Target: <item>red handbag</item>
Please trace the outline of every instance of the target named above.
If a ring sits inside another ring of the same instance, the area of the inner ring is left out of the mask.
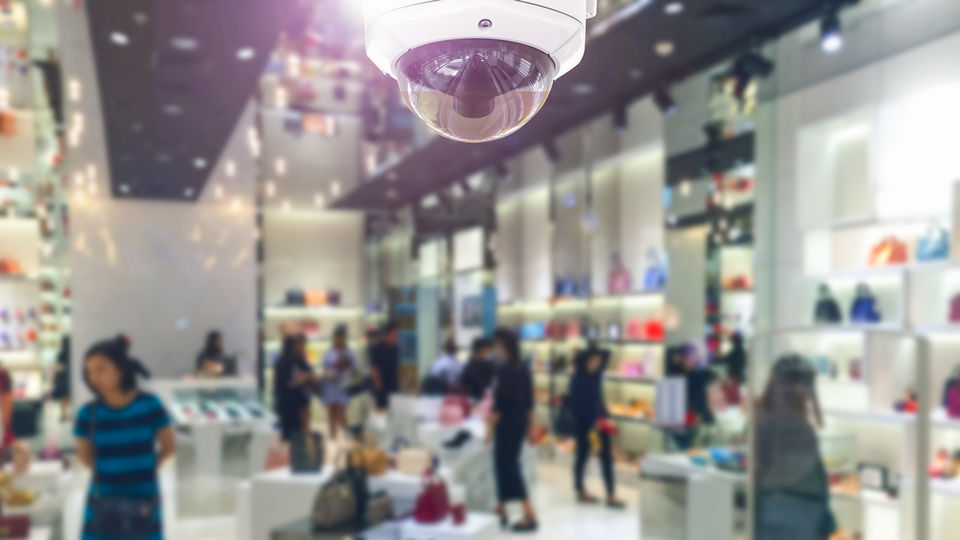
[[[5,517],[0,517],[0,539],[6,540],[21,539],[27,539],[30,535],[31,522],[29,516],[7,516]]]
[[[466,418],[470,415],[470,404],[469,400],[466,396],[453,394],[445,397],[440,410],[439,421],[442,426],[449,427],[453,427],[461,425]]]
[[[663,341],[665,332],[663,322],[657,319],[649,319],[644,323],[643,332],[643,339],[650,341]]]
[[[893,236],[889,236],[884,239],[872,249],[869,260],[869,266],[884,266],[908,263],[907,247],[905,243]]]
[[[430,468],[424,472],[422,489],[416,500],[413,517],[416,522],[422,524],[432,524],[440,522],[447,518],[451,509],[447,485],[434,469]]]

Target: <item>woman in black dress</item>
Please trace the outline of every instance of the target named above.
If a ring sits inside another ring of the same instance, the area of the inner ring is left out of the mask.
[[[301,336],[285,336],[283,341],[281,354],[274,364],[274,407],[279,420],[283,439],[289,442],[295,433],[309,431],[309,410],[310,400],[309,387],[318,383],[318,379],[313,373],[305,357],[304,340]]]
[[[61,415],[60,418],[61,422],[66,422],[70,420],[71,416],[70,412],[71,392],[71,372],[70,368],[71,342],[70,336],[63,336],[56,360],[52,398],[59,402]]]
[[[512,527],[514,533],[536,532],[538,525],[537,517],[530,500],[521,469],[521,453],[524,441],[533,428],[533,382],[530,369],[521,361],[518,336],[510,329],[500,328],[494,333],[494,347],[499,358],[494,396],[494,409],[488,420],[487,441],[492,439],[494,448],[494,462],[498,501],[496,512],[500,517],[502,526],[507,526],[506,502],[521,501],[523,505],[524,519]]]

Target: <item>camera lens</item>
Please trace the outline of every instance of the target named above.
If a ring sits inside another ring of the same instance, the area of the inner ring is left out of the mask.
[[[463,142],[483,142],[502,138],[518,130],[536,114],[547,98],[552,86],[556,69],[549,55],[537,49],[517,43],[486,39],[467,39],[441,42],[418,47],[404,54],[397,63],[400,90],[408,107],[433,130],[446,137]]]

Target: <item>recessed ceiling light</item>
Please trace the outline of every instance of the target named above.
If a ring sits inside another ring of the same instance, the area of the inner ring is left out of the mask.
[[[398,195],[395,189],[388,189],[386,193],[387,197],[392,200],[397,198]]]
[[[286,174],[287,170],[287,165],[285,159],[281,157],[276,159],[275,164],[275,173],[282,176]]]
[[[193,162],[194,166],[198,169],[203,169],[207,167],[207,162],[205,158],[201,157],[196,157]]]
[[[130,192],[130,188],[128,184],[123,183],[118,186],[119,187],[119,191],[123,194],[127,194]]]
[[[264,185],[264,193],[266,197],[270,198],[274,196],[276,192],[276,184],[272,181],[267,181]]]
[[[658,55],[662,57],[666,57],[672,55],[675,49],[674,42],[665,40],[656,43],[655,47],[655,51]]]
[[[180,105],[176,104],[168,104],[163,106],[162,111],[166,114],[172,116],[177,116],[183,114],[183,109]]]
[[[140,26],[146,25],[149,21],[149,16],[145,13],[139,11],[133,14],[133,18],[134,22]]]
[[[583,96],[591,94],[594,90],[594,86],[589,83],[576,83],[572,88],[572,92],[576,95]]]
[[[236,56],[238,60],[243,61],[247,61],[251,60],[255,57],[256,53],[255,49],[249,47],[245,47],[237,50]]]
[[[224,189],[222,185],[217,183],[214,187],[214,195],[216,199],[222,199],[224,196]]]
[[[341,191],[341,186],[339,181],[334,181],[332,184],[331,188],[331,192],[334,197],[338,197],[340,195]]]
[[[194,192],[193,188],[188,188],[184,190],[184,195],[187,199],[193,197],[194,193]]]
[[[110,34],[110,40],[115,44],[119,46],[127,46],[130,42],[129,37],[125,34],[121,32],[115,31]]]
[[[236,166],[234,161],[228,160],[225,165],[225,172],[228,177],[234,177],[236,173]]]
[[[629,76],[632,80],[638,80],[642,78],[643,76],[643,72],[641,69],[635,68],[631,70],[630,69]]]
[[[666,14],[674,16],[683,13],[684,9],[683,3],[679,1],[668,2],[664,7],[664,11]]]
[[[325,204],[325,198],[322,193],[317,193],[314,198],[314,202],[315,206],[319,207],[323,207]]]
[[[285,199],[282,204],[282,207],[284,211],[289,211],[291,208],[291,202],[287,199]]]
[[[199,42],[196,38],[188,36],[179,36],[170,39],[171,46],[178,50],[189,51],[196,50],[199,46]]]
[[[142,132],[143,128],[143,124],[138,122],[136,122],[130,125],[133,132],[138,133]]]

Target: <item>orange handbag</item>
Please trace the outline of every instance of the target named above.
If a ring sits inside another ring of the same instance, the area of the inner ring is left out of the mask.
[[[891,265],[904,264],[908,262],[907,247],[904,242],[893,236],[889,236],[885,238],[871,250],[869,261],[869,266],[886,266]]]
[[[305,292],[305,303],[309,306],[323,306],[327,304],[328,296],[326,290],[320,289],[313,289]]]

